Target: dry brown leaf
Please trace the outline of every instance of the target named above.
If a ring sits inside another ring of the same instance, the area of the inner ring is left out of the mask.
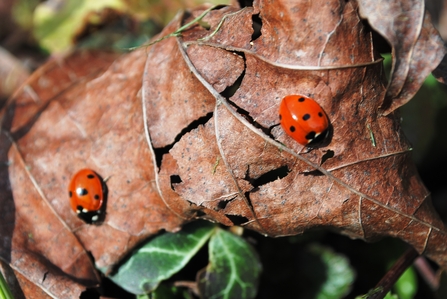
[[[444,56],[444,57],[440,63],[434,71],[432,72],[434,76],[440,83],[447,84],[447,56]]]
[[[65,61],[53,60],[31,76],[24,87],[18,91],[1,115],[1,174],[0,185],[2,213],[6,216],[1,218],[2,237],[1,258],[11,264],[24,291],[31,290],[25,295],[39,296],[30,285],[34,285],[47,294],[66,293],[68,289],[72,296],[78,296],[87,285],[94,285],[100,282],[89,256],[80,242],[55,212],[53,204],[46,195],[52,191],[55,181],[45,175],[51,164],[44,161],[51,161],[52,151],[57,150],[60,145],[48,140],[70,127],[63,127],[56,123],[51,124],[55,119],[44,120],[52,100],[76,86],[76,82],[86,80],[86,75],[95,76],[116,59],[116,55],[103,53],[93,63],[91,54],[82,53],[74,55]],[[27,140],[25,152],[15,140]],[[91,61],[89,73],[85,67],[87,61]],[[33,163],[41,164],[41,168],[37,167],[33,169]],[[25,160],[27,155],[32,160],[32,164]],[[44,123],[43,127],[38,125],[39,120]],[[31,174],[37,170],[35,177]],[[37,130],[36,136],[32,130]]]
[[[445,228],[431,205],[429,194],[420,180],[410,157],[411,148],[402,133],[398,116],[392,111],[386,117],[379,111],[385,100],[386,88],[381,59],[371,46],[371,34],[363,25],[355,1],[332,1],[302,2],[255,2],[253,7],[240,8],[229,6],[213,10],[204,19],[211,27],[210,31],[197,24],[184,32],[182,37],[168,39],[116,59],[114,55],[81,53],[47,65],[32,76],[25,87],[17,92],[2,113],[0,186],[2,238],[1,256],[18,273],[50,295],[69,298],[64,292],[71,290],[74,299],[87,286],[98,282],[95,266],[108,271],[137,243],[161,230],[176,231],[187,221],[196,218],[205,218],[227,225],[238,224],[270,236],[294,235],[309,229],[321,227],[334,228],[351,237],[369,240],[384,236],[400,237],[447,269]],[[331,135],[320,148],[305,149],[284,133],[278,124],[278,105],[285,95],[297,93],[313,97],[322,105],[331,122]],[[86,225],[70,209],[66,188],[72,174],[84,167],[92,168],[103,177],[109,177],[105,221],[99,225]],[[205,8],[197,8],[183,20],[180,14],[159,36],[169,34],[202,13]],[[261,20],[259,33],[253,31],[253,21]],[[95,264],[90,261],[87,251],[92,254]]]
[[[389,114],[409,101],[416,93],[422,85],[426,77],[436,68],[443,58],[446,52],[443,42],[438,32],[434,27],[431,21],[429,14],[425,10],[424,1],[420,0],[392,1],[387,0],[377,1],[359,0],[359,10],[361,15],[368,20],[371,26],[384,37],[385,37],[392,47],[392,65],[391,78],[387,92],[387,98],[382,108],[384,115]]]
[[[261,2],[253,7],[240,10],[228,7],[213,11],[203,20],[212,26],[210,30],[197,26],[183,33],[182,38],[167,40],[150,47],[145,75],[156,72],[182,74],[182,80],[157,80],[150,76],[145,76],[143,98],[150,141],[164,179],[159,181],[162,190],[174,190],[177,194],[171,204],[169,195],[163,196],[169,206],[181,215],[182,209],[198,209],[209,217],[226,225],[239,224],[271,236],[293,235],[315,227],[332,227],[352,237],[370,240],[383,236],[399,237],[435,260],[443,267],[447,267],[445,227],[431,206],[429,194],[420,180],[410,157],[411,148],[402,133],[398,116],[391,112],[385,117],[380,110],[385,98],[386,86],[381,61],[371,45],[371,33],[364,28],[355,2],[336,1],[303,3]],[[333,128],[333,134],[326,146],[308,151],[287,136],[278,125],[278,109],[281,98],[289,94],[303,94],[316,98],[328,114]],[[252,15],[258,15],[262,21],[261,35],[253,40]],[[225,65],[233,60],[235,74],[239,76],[234,85],[229,79]],[[209,107],[199,115],[190,116],[187,112],[192,107]],[[164,35],[183,25],[178,20],[165,29]],[[178,210],[179,196],[193,205]],[[221,83],[216,90],[216,78],[228,78],[225,89]],[[183,24],[200,14],[204,10],[196,10]],[[161,126],[160,116],[168,123],[177,125]],[[168,83],[175,84],[175,89],[164,90]],[[190,96],[195,90],[201,96]],[[240,69],[241,60],[245,69]]]
[[[161,229],[176,230],[183,220],[170,212],[156,192],[156,184],[151,176],[152,160],[144,135],[141,101],[138,96],[145,58],[143,49],[116,61],[116,54],[89,54],[84,52],[61,61],[52,62],[42,68],[15,97],[3,114],[2,133],[2,210],[8,217],[2,218],[2,239],[7,246],[2,247],[2,258],[9,262],[12,268],[51,295],[61,298],[79,298],[79,294],[88,286],[96,285],[100,280],[88,252],[93,255],[97,267],[108,268],[118,261],[127,251],[144,238],[157,232]],[[74,172],[85,167],[93,168],[104,177],[111,176],[107,183],[109,190],[106,221],[100,226],[86,225],[70,209],[67,192],[68,183]]]

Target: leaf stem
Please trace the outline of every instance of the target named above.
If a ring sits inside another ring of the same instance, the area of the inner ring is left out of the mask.
[[[199,22],[211,11],[223,5],[219,4],[218,5],[214,5],[204,11],[197,17],[191,21],[184,25],[179,28],[175,31],[156,40],[142,46],[149,47],[168,38],[181,36],[182,32],[183,32]],[[137,49],[141,46],[137,46],[139,47],[134,47],[128,49],[131,51]]]
[[[378,283],[375,287],[376,290],[378,290],[366,298],[369,299],[381,299],[385,297],[388,292],[389,292],[396,282],[407,268],[412,265],[415,260],[419,255],[417,251],[412,247],[411,247],[398,259],[385,275]]]
[[[210,39],[219,31],[225,20],[229,17],[237,14],[245,10],[245,8],[242,9],[235,12],[224,15],[221,19],[218,25],[214,31],[209,35],[202,38],[198,39],[198,41],[206,41]]]
[[[434,291],[438,289],[440,285],[440,278],[433,270],[427,261],[425,257],[421,256],[416,260],[414,264],[419,273],[432,290]]]
[[[178,36],[184,31],[193,25],[197,23],[203,19],[211,10],[213,10],[222,5],[214,5],[206,10],[196,18],[188,23],[184,25],[171,34],[170,36]]]

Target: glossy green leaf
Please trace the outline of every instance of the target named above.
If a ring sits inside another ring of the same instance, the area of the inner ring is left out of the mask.
[[[259,278],[262,268],[259,258],[257,254],[250,244],[240,237],[224,230],[218,229],[212,237],[209,244],[209,254],[210,264],[199,274],[198,285],[202,298],[214,299],[221,298],[237,298],[241,299],[252,298],[256,296]]]
[[[1,272],[0,273],[0,299],[12,299],[14,298],[10,290],[9,289],[8,285],[6,281]]]
[[[390,291],[389,294],[388,292],[384,298],[385,299],[399,299],[399,298],[396,294],[392,294]]]
[[[149,294],[137,295],[137,299],[192,299],[191,295],[183,288],[181,288],[173,286],[167,286],[162,284],[155,290]]]
[[[413,299],[417,291],[417,279],[416,274],[413,267],[410,267],[404,272],[395,284],[394,286],[394,290],[400,299]]]
[[[110,277],[114,282],[126,290],[135,294],[142,294],[151,292],[158,286],[160,282],[170,277],[182,269],[207,241],[212,234],[215,228],[213,224],[206,222],[195,222],[186,226],[180,231],[176,233],[165,233],[154,238],[133,253],[131,257],[121,265],[116,274]]]
[[[319,256],[326,267],[326,280],[321,285],[316,297],[318,299],[335,299],[342,298],[349,292],[355,277],[355,272],[351,267],[347,258],[340,254],[334,252],[330,249],[319,245],[313,245],[309,247],[310,252]]]

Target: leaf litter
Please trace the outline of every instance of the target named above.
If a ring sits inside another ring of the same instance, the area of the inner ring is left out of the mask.
[[[83,285],[94,285],[98,280],[87,253],[91,253],[97,267],[111,268],[136,244],[161,230],[176,231],[185,223],[198,217],[229,225],[237,224],[270,236],[294,235],[313,228],[333,228],[351,237],[372,240],[386,235],[401,238],[446,269],[446,230],[431,204],[429,193],[421,181],[411,160],[411,148],[402,133],[396,108],[408,101],[430,70],[436,67],[445,52],[426,16],[415,29],[419,34],[410,54],[402,54],[395,48],[396,64],[388,92],[380,57],[371,44],[371,35],[357,11],[366,11],[365,4],[349,1],[291,3],[255,1],[252,7],[223,6],[212,9],[202,19],[204,25],[194,25],[177,36],[163,40],[146,49],[140,49],[119,58],[111,56],[67,56],[62,63],[50,62],[29,79],[27,84],[16,93],[2,112],[2,209],[8,216],[2,221],[3,257],[16,271],[51,294],[77,289],[73,296],[80,293]],[[328,142],[317,148],[305,149],[281,131],[277,113],[280,101],[286,94],[301,94],[315,98],[329,116],[332,128]],[[71,174],[82,167],[90,167],[108,179],[107,217],[100,226],[85,225],[70,212],[65,192]],[[177,17],[159,36],[167,36],[203,13],[208,6]],[[412,58],[425,56],[427,51],[434,57],[433,64],[423,66]],[[400,45],[398,39],[385,34],[392,45]],[[375,29],[374,10],[367,16]],[[68,277],[63,285],[56,283]],[[68,247],[53,246],[62,243]],[[40,265],[30,269],[29,264]]]

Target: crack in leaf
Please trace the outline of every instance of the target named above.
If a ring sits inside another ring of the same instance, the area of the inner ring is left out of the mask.
[[[156,164],[159,169],[161,165],[161,164],[164,154],[168,153],[179,140],[186,134],[197,128],[201,125],[203,125],[209,121],[212,117],[213,116],[213,112],[209,112],[204,116],[200,117],[192,122],[180,131],[177,135],[172,143],[160,148],[154,148],[154,152],[156,157]]]
[[[242,226],[247,224],[250,223],[248,218],[243,216],[237,215],[225,214],[225,215],[234,225],[238,225]],[[259,219],[255,217],[255,221],[257,222],[258,220]],[[262,228],[263,228],[261,225],[259,226]],[[259,222],[258,223],[259,225]]]
[[[157,192],[162,200],[166,207],[178,217],[184,220],[188,220],[188,217],[181,214],[171,207],[167,200],[165,198],[164,194],[160,185],[160,179],[159,174],[160,166],[156,163],[158,163],[156,154],[154,148],[153,148],[148,125],[148,120],[146,104],[146,98],[145,94],[147,94],[145,89],[147,88],[145,84],[143,84],[142,89],[142,94],[141,98],[142,102],[143,122],[146,141],[151,155],[153,166],[153,173],[155,177],[155,181],[157,189]]]
[[[273,169],[264,173],[260,176],[256,178],[251,178],[249,175],[249,165],[248,164],[247,168],[246,175],[244,179],[248,181],[253,187],[253,189],[248,192],[253,192],[254,190],[258,190],[260,186],[265,185],[278,179],[284,178],[286,176],[290,173],[290,171],[287,165],[282,166],[275,169]]]
[[[219,201],[219,203],[218,205],[220,209],[225,209],[226,204],[233,200],[237,198],[237,195],[240,193],[234,192],[232,193],[226,194],[219,197],[208,200],[203,200],[197,203],[192,203],[194,204],[198,204],[199,206],[203,206],[204,203]],[[225,202],[225,206],[221,207],[220,205],[224,202]]]
[[[252,15],[252,23],[253,33],[251,37],[251,42],[255,41],[257,39],[262,36],[262,32],[261,30],[263,25],[262,20],[259,13]]]
[[[220,142],[217,142],[218,149],[223,161],[226,168],[231,173],[231,177],[235,186],[237,187],[238,193],[244,201],[245,203],[249,208],[254,218],[257,219],[257,216],[250,201],[249,200],[243,192],[236,179],[234,175],[230,170],[229,164],[224,151]],[[218,136],[219,122],[219,115],[218,110],[219,102],[217,102],[216,105],[214,113],[215,118],[214,119],[214,123],[216,136]],[[258,224],[265,234],[268,234],[265,232],[267,232],[262,225],[257,221]],[[215,99],[220,99],[218,98],[224,99],[219,93],[218,95],[216,90],[215,93],[219,96]],[[235,223],[227,214],[226,216],[234,223]],[[181,44],[178,46],[182,48]],[[187,54],[182,52],[181,50],[182,54]],[[187,63],[190,63],[189,59]]]

